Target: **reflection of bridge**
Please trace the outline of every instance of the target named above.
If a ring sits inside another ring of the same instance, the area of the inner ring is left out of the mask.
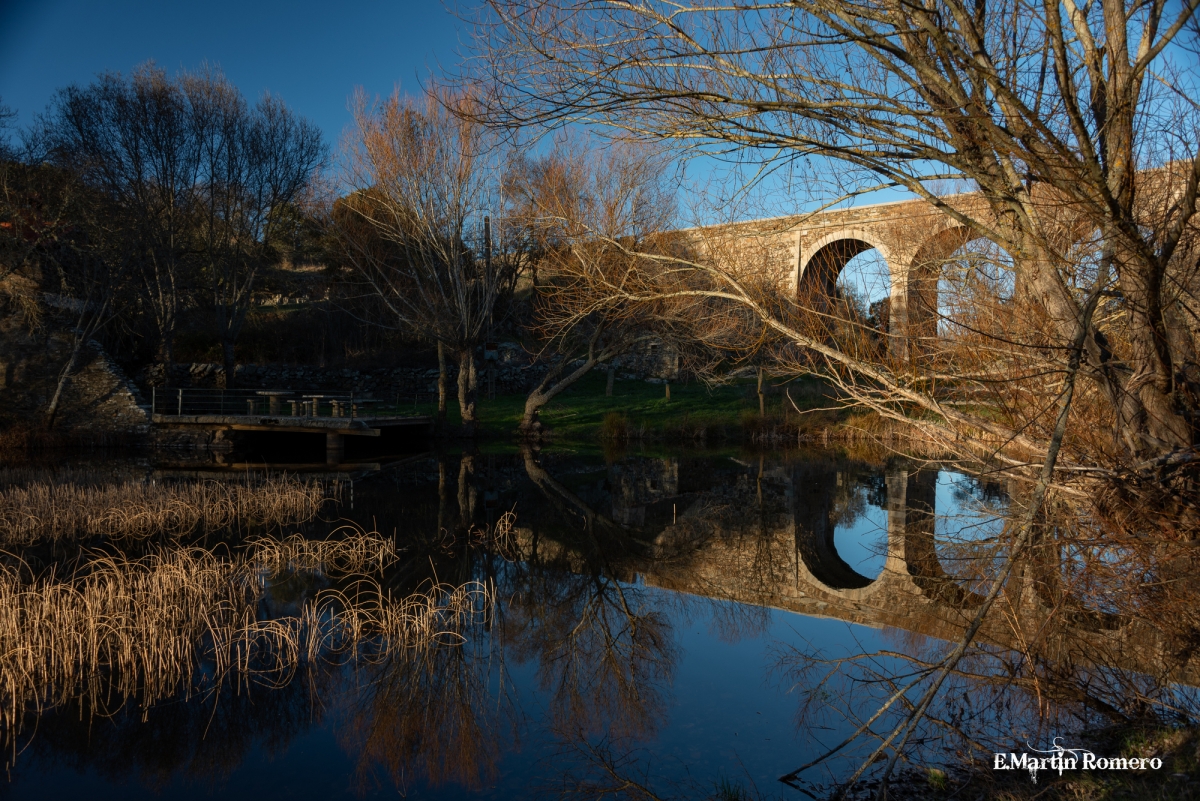
[[[970,580],[954,574],[969,572],[948,563],[952,546],[935,538],[937,514],[937,471],[892,467],[885,471],[876,499],[887,513],[884,566],[877,577],[858,574],[839,554],[834,539],[838,502],[844,503],[848,487],[858,480],[853,472],[829,463],[804,462],[759,472],[757,480],[747,470],[733,486],[719,486],[708,491],[677,495],[682,482],[678,459],[635,459],[609,468],[616,524],[638,528],[653,539],[653,557],[622,564],[622,575],[634,569],[648,585],[681,592],[833,618],[877,628],[893,628],[953,642],[959,638],[983,600]],[[1089,664],[1104,656],[1104,663],[1157,674],[1163,659],[1163,645],[1156,631],[1075,606],[1069,615],[1060,610],[1050,642],[1042,628],[1063,599],[1053,597],[1047,571],[1027,559],[1019,566],[979,638],[1005,648],[1036,641],[1045,657],[1071,664]],[[565,557],[582,568],[586,558],[567,545],[548,542],[544,533],[537,547],[541,558]],[[969,540],[964,554],[978,557],[978,563],[962,565],[987,572],[991,543],[981,542],[972,553]],[[1189,665],[1179,680],[1200,686],[1200,667]],[[659,511],[665,505],[667,522],[678,508],[677,521],[643,526],[643,521],[665,519]]]
[[[886,471],[886,541],[878,545],[887,552],[883,568],[877,577],[862,576],[841,558],[835,543],[834,501],[844,474],[821,463],[804,463],[770,471],[762,479],[783,490],[782,507],[770,511],[755,532],[719,530],[681,562],[685,567],[662,570],[650,565],[643,572],[647,582],[665,587],[845,619],[874,626],[892,625],[912,630],[914,620],[923,619],[922,633],[951,639],[982,599],[968,586],[943,570],[934,536],[936,516],[936,472],[894,468]],[[687,547],[695,520],[686,513],[676,525],[666,527],[655,539],[660,552],[667,553]]]
[[[783,509],[756,536],[718,530],[675,566],[670,559],[662,567],[651,561],[639,570],[647,585],[843,620],[876,628],[890,627],[954,642],[960,637],[982,601],[969,582],[945,570],[946,544],[935,539],[937,473],[896,467],[886,470],[886,563],[878,576],[870,579],[854,571],[838,554],[834,541],[833,507],[834,489],[841,476],[830,465],[803,463],[773,471],[775,480],[783,482]],[[1161,635],[1144,625],[1128,624],[1097,611],[1059,609],[1049,642],[1044,627],[1062,600],[1048,597],[1047,572],[1026,559],[1010,578],[1010,584],[980,632],[980,639],[1007,649],[1039,641],[1039,650],[1048,658],[1068,664],[1088,664],[1102,659],[1106,665],[1159,674],[1165,656]],[[692,521],[685,515],[677,525],[666,527],[655,540],[670,551],[689,539],[687,528]],[[1192,661],[1176,679],[1200,686],[1200,666]],[[987,568],[987,545],[981,543],[975,568]]]

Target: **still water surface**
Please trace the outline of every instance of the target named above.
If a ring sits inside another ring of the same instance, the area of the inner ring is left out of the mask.
[[[833,658],[895,648],[954,629],[954,615],[931,613],[929,581],[954,581],[956,558],[995,535],[995,514],[1005,503],[1003,491],[954,470],[862,463],[823,453],[774,457],[730,453],[667,452],[650,454],[451,454],[420,456],[356,478],[318,521],[273,533],[324,537],[346,521],[395,539],[402,556],[385,570],[379,582],[397,598],[434,582],[480,581],[493,588],[495,604],[486,621],[433,651],[374,658],[299,659],[283,679],[223,682],[145,706],[137,697],[109,699],[101,716],[87,700],[53,704],[27,713],[23,730],[10,741],[8,782],[0,782],[0,797],[117,799],[237,797],[307,799],[400,797],[442,799],[558,797],[635,781],[666,796],[703,797],[728,784],[768,797],[802,797],[776,780],[853,730],[843,714],[799,715],[811,689],[786,666],[798,652]],[[265,577],[258,618],[284,619],[337,579],[310,568]],[[136,461],[112,468],[127,481],[203,481],[203,472],[163,469]],[[40,564],[69,559],[72,545],[30,545]],[[516,521],[501,546],[483,536],[510,510]],[[223,552],[239,535],[201,538],[200,546]],[[810,777],[819,785],[846,769],[850,758]],[[80,547],[124,548],[91,540]]]

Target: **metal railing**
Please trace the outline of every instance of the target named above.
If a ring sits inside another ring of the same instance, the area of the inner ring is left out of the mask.
[[[357,417],[359,403],[363,398],[356,399],[353,392],[330,390],[290,390],[175,388],[152,388],[151,414],[167,416],[284,416],[307,417]]]

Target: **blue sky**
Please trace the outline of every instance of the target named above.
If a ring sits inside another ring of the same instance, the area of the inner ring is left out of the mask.
[[[46,106],[56,89],[74,83],[86,84],[105,69],[126,72],[151,58],[170,72],[214,62],[252,101],[268,89],[322,128],[331,146],[351,121],[346,102],[358,85],[372,94],[389,94],[398,82],[404,90],[415,92],[432,69],[456,65],[461,24],[439,0],[361,0],[349,3],[318,3],[307,0],[210,0],[188,3],[139,0],[39,0],[0,0],[0,99],[18,112],[22,126]]]
[[[455,68],[466,49],[467,26],[450,11],[456,7],[470,11],[476,0],[366,0],[337,4],[297,0],[209,0],[184,3],[170,0],[0,0],[0,102],[18,111],[20,127],[46,108],[56,90],[73,83],[86,84],[106,70],[126,72],[151,59],[169,72],[195,68],[206,62],[220,66],[228,78],[253,102],[266,90],[278,95],[294,110],[318,124],[334,149],[351,120],[347,101],[358,86],[372,95],[389,95],[397,85],[414,95],[433,71]],[[812,201],[788,183],[785,171],[765,181],[757,193],[760,202],[739,215],[746,218],[794,213]],[[741,182],[707,159],[699,159],[688,166],[689,185],[696,189],[712,180],[739,187]],[[892,200],[900,195],[886,192],[861,202]],[[681,224],[710,219],[702,212],[698,218],[684,217]]]

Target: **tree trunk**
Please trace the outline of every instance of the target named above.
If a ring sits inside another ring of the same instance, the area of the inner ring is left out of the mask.
[[[757,392],[758,396],[760,417],[765,417],[765,400],[763,388],[763,368],[759,367],[757,373]]]
[[[465,437],[474,437],[476,432],[476,407],[474,351],[470,346],[458,350],[458,396],[462,428],[460,433]]]
[[[446,459],[444,454],[438,453],[438,501],[437,528],[439,534],[445,531],[445,526],[446,508],[448,504]]]
[[[166,387],[170,386],[171,380],[171,369],[174,362],[173,343],[173,335],[164,334],[159,346],[159,360],[163,367],[163,386]]]
[[[67,362],[59,376],[55,391],[46,413],[46,430],[52,429],[61,403],[63,394],[70,377],[74,370],[83,344],[82,338],[77,337],[75,341]]]
[[[1191,426],[1177,408],[1174,399],[1176,384],[1176,370],[1162,301],[1163,275],[1151,265],[1123,265],[1121,277],[1129,307],[1129,336],[1136,373],[1126,383],[1126,392],[1136,397],[1144,411],[1139,417],[1142,452],[1136,455],[1151,457],[1191,446],[1193,438]]]
[[[528,444],[523,444],[521,450],[527,475],[548,500],[560,509],[582,516],[585,522],[583,527],[587,533],[594,534],[597,528],[613,531],[619,529],[612,519],[596,512],[585,502],[551,476],[539,463],[536,456]]]
[[[460,465],[458,481],[458,497],[460,524],[464,529],[469,529],[474,522],[477,504],[477,490],[474,484],[475,467],[473,454],[463,453],[460,458]]]
[[[443,343],[438,342],[437,347],[439,373],[437,386],[438,394],[437,419],[439,423],[444,423],[446,418],[448,389],[447,362],[445,354],[445,348]]]
[[[566,365],[565,359],[549,371],[543,379],[528,395],[519,431],[524,436],[536,435],[540,428],[539,415],[541,409],[552,399],[592,370],[599,361],[595,356],[589,356],[582,365],[560,380],[556,380]]]
[[[223,365],[225,373],[224,386],[227,390],[235,387],[236,369],[235,344],[233,340],[225,337],[222,342]]]

